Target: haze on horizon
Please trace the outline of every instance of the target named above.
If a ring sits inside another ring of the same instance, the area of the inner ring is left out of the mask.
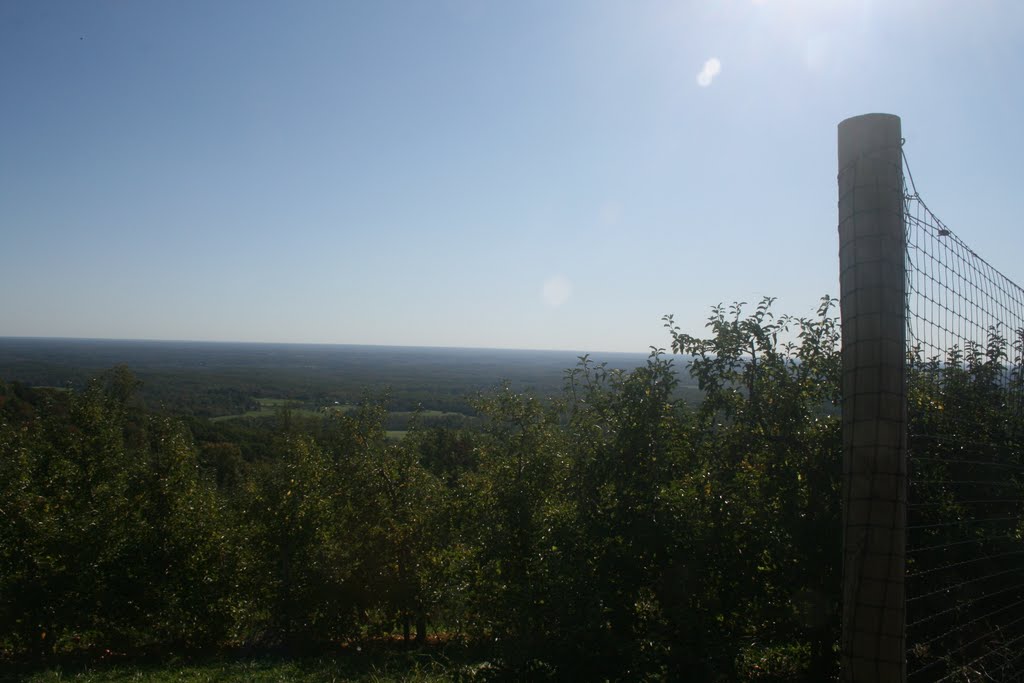
[[[1020,283],[1023,237],[1014,214],[1022,133],[1024,52],[1018,38],[1024,6],[1014,2],[805,0],[593,1],[489,3],[443,0],[435,3],[105,2],[84,3],[11,0],[0,5],[0,245],[0,336],[197,340],[622,351],[637,352],[669,342],[660,318],[670,312],[686,330],[699,334],[712,304],[777,295],[776,312],[810,316],[822,295],[838,293],[835,126],[846,117],[877,111],[901,115],[914,181],[931,208],[983,258]]]
[[[187,347],[210,347],[222,349],[272,347],[287,347],[297,352],[305,348],[349,350],[354,349],[370,349],[374,351],[386,352],[390,350],[401,351],[411,349],[426,352],[484,352],[560,354],[585,354],[597,356],[591,360],[598,362],[606,360],[608,356],[628,357],[635,361],[641,361],[652,353],[651,347],[643,351],[610,351],[598,348],[580,347],[576,349],[487,347],[392,344],[353,344],[341,342],[309,342],[287,341],[280,342],[224,340],[132,338],[37,336],[0,336],[0,352],[27,343],[45,342],[47,346],[74,346],[84,343],[108,350],[126,345],[137,345],[150,348],[158,348],[182,346]],[[664,343],[660,349],[665,352]]]

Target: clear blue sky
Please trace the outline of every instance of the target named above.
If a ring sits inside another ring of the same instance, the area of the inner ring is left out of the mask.
[[[634,351],[669,343],[660,316],[672,312],[688,331],[700,332],[711,304],[775,295],[779,313],[811,314],[821,294],[837,294],[836,124],[848,116],[877,111],[900,114],[916,184],[931,208],[986,259],[1018,282],[1024,279],[1019,187],[1024,156],[1024,4],[1015,0],[820,0],[580,1],[286,2],[52,2],[4,0],[0,16],[0,335],[349,343]]]

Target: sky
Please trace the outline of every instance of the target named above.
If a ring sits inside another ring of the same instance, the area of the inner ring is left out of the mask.
[[[777,314],[812,315],[822,295],[838,295],[836,125],[845,118],[875,111],[901,116],[906,152],[917,188],[933,211],[984,258],[1016,282],[1024,282],[1024,235],[1016,206],[1024,147],[1024,4],[1014,0],[570,0],[296,1],[62,2],[4,0],[0,16],[0,335],[632,351],[671,344],[661,316],[671,313],[686,333],[701,334],[712,305],[775,296]]]

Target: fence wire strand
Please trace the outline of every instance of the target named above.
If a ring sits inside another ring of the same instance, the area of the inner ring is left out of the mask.
[[[931,211],[918,194],[904,156],[904,176],[911,188],[905,197],[907,325],[908,364],[907,381],[909,498],[907,509],[907,676],[909,681],[1024,681],[1024,502],[1024,291],[974,252]]]

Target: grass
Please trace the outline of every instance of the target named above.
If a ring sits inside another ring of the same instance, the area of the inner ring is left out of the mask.
[[[471,680],[488,668],[487,663],[456,664],[437,653],[419,651],[389,651],[368,653],[345,652],[338,655],[295,659],[265,658],[243,659],[220,658],[203,662],[187,662],[175,661],[156,664],[128,664],[75,669],[54,668],[17,678],[8,679],[0,675],[0,680],[23,681],[27,683],[125,683],[134,682],[175,683],[267,683],[289,682],[310,683],[350,681],[361,683],[429,683],[460,680]]]
[[[330,405],[320,408],[314,408],[304,402],[283,398],[253,398],[259,405],[258,409],[239,414],[222,416],[211,418],[213,422],[238,419],[266,419],[276,416],[281,409],[288,408],[295,417],[323,417],[328,414],[345,414],[358,409],[357,405],[345,404]],[[467,416],[462,413],[430,409],[417,411],[394,411],[389,413],[389,417],[398,420],[395,426],[401,426],[403,422],[409,422],[417,415],[422,418],[433,419],[455,418],[464,420]],[[405,439],[408,429],[386,430],[387,439],[400,440]]]
[[[464,413],[442,411],[430,409],[430,410],[425,409],[418,412],[422,418],[465,417]],[[399,416],[407,418],[411,418],[418,413],[415,411],[395,411],[390,413],[393,416]]]
[[[259,405],[259,409],[247,411],[239,414],[214,417],[211,421],[220,421],[245,418],[254,418],[258,419],[274,417],[280,409],[289,408],[293,415],[305,417],[321,417],[325,414],[319,409],[314,409],[307,407],[302,402],[283,398],[254,398]],[[348,405],[329,406],[330,411],[344,412],[356,408],[356,406]]]

